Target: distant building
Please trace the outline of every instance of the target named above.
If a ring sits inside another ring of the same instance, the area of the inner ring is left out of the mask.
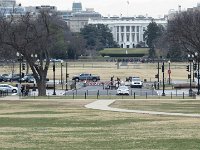
[[[16,6],[16,0],[0,0],[0,6],[3,7],[12,7]]]
[[[79,13],[73,13],[72,17],[69,17],[71,18],[67,21],[68,23],[68,25],[72,32],[80,32],[80,29],[83,28],[84,28],[84,26],[88,24],[89,19],[101,19],[101,15],[99,13],[95,12],[86,11],[82,11]]]
[[[82,3],[78,2],[73,2],[72,7],[72,12],[78,12],[82,11]]]
[[[200,3],[198,3],[196,7],[190,8],[185,9],[187,10],[182,10],[180,5],[178,6],[178,10],[174,10],[174,9],[169,10],[168,16],[168,20],[170,20],[174,19],[175,16],[180,13],[186,11],[192,12],[195,11],[200,11]]]
[[[197,6],[192,8],[188,8],[187,11],[200,11],[200,3],[197,3]]]
[[[138,46],[146,46],[144,37],[144,33],[147,28],[147,27],[152,20],[158,24],[165,26],[167,25],[167,20],[166,18],[158,19],[154,19],[150,17],[138,16],[140,17],[110,17],[106,17],[99,19],[90,19],[88,23],[89,24],[101,24],[108,25],[108,26],[111,31],[113,35],[114,40],[119,44],[121,48],[134,48]]]
[[[11,14],[17,16],[15,15],[20,15],[25,13],[25,8],[20,5],[22,4],[18,4],[17,6],[16,1],[17,0],[0,0],[0,14],[6,17],[10,16]]]
[[[40,12],[38,11],[44,10],[55,11],[56,12],[57,11],[57,7],[55,6],[46,5],[42,5],[40,6],[33,6],[25,7],[26,12],[31,12],[36,14]]]
[[[58,13],[61,17],[67,24],[72,32],[80,32],[81,28],[85,28],[83,27],[88,24],[89,19],[101,19],[101,13],[100,15],[97,11],[96,13],[93,8],[88,8],[84,11],[83,9],[82,11],[82,4],[79,2],[74,2],[72,5],[72,10],[70,11],[59,11]]]
[[[58,14],[62,19],[63,20],[68,24],[71,17],[73,17],[73,15],[72,11],[58,11]]]

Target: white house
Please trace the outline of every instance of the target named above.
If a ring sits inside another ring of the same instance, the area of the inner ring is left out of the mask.
[[[148,17],[140,16],[138,17],[106,17],[99,19],[89,19],[88,25],[89,24],[101,24],[108,25],[108,26],[111,31],[113,35],[114,40],[119,44],[121,48],[133,48],[137,46],[138,44],[145,43],[144,37],[144,33],[147,28],[147,27],[152,20],[158,24],[160,24],[164,26],[166,26],[167,22],[167,18],[155,19]]]

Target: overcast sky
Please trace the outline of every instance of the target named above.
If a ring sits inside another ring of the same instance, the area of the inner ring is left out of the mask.
[[[82,5],[83,9],[88,8],[94,8],[94,10],[100,13],[104,16],[108,16],[108,15],[112,16],[115,15],[120,16],[121,13],[123,16],[127,16],[144,15],[148,14],[148,16],[156,17],[161,16],[163,18],[164,14],[168,14],[169,9],[173,9],[177,10],[178,9],[178,5],[181,5],[183,10],[184,9],[189,8],[196,7],[198,2],[200,3],[200,0],[127,0],[76,0],[16,0],[18,4],[19,3],[20,3],[24,6],[31,6],[46,5],[50,5],[57,6],[58,10],[71,10],[72,8],[72,4],[74,1],[78,2],[82,2]]]

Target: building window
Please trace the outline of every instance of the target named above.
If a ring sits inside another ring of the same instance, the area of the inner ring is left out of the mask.
[[[119,43],[119,33],[117,33],[117,40]]]
[[[123,44],[121,44],[121,48],[123,48]]]
[[[130,32],[130,26],[126,26],[126,32]]]
[[[124,26],[121,26],[121,32],[124,32]]]
[[[122,32],[121,37],[121,41],[124,41],[124,34]]]
[[[139,33],[137,33],[137,42],[139,42]]]
[[[126,45],[126,48],[129,48],[129,45]]]
[[[117,32],[119,32],[119,26],[117,26]]]
[[[126,34],[127,43],[128,42],[130,41],[130,34]]]
[[[132,28],[132,32],[135,32],[135,26],[130,27]]]
[[[137,32],[139,32],[139,26],[137,26]]]
[[[136,41],[135,40],[135,33],[132,33],[132,42]]]

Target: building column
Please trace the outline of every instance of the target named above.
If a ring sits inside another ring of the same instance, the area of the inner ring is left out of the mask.
[[[121,26],[119,26],[119,44],[121,48],[121,40],[122,42],[121,38],[122,40],[121,35]]]
[[[129,36],[130,42],[130,48],[134,48],[133,47],[132,34],[132,26],[130,26],[130,38]]]
[[[126,44],[127,46],[126,42],[127,44],[127,35],[125,34],[127,34],[126,30],[126,26],[124,26],[124,46],[125,44],[124,48],[126,48]]]

